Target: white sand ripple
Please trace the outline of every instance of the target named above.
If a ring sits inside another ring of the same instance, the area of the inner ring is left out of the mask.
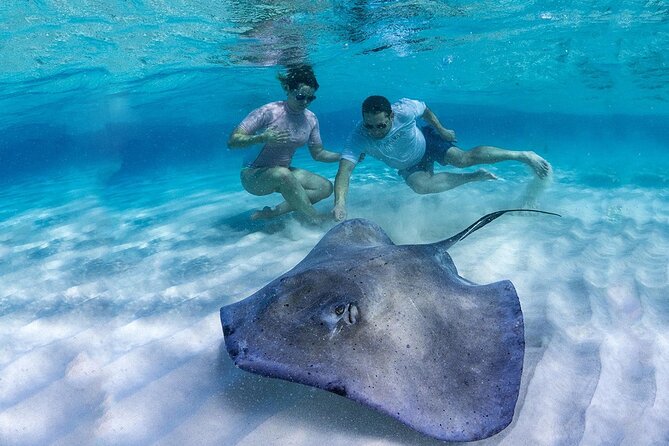
[[[18,211],[0,222],[0,445],[258,445],[262,444],[395,445],[439,444],[378,413],[340,397],[302,386],[254,376],[236,369],[223,350],[218,307],[243,298],[296,264],[320,238],[324,230],[290,223],[276,233],[247,233],[220,223],[225,217],[265,204],[268,200],[217,190],[214,178],[189,176],[151,184],[102,187],[82,176],[55,183],[26,186],[3,193],[4,204]],[[538,199],[542,209],[563,213],[562,219],[545,216],[505,216],[450,250],[461,275],[480,284],[510,278],[517,288],[525,316],[527,352],[520,399],[512,426],[479,445],[669,445],[669,193],[659,188],[582,189],[559,180]],[[417,197],[397,181],[385,187],[360,181],[351,197],[351,215],[373,218],[399,243],[433,241],[453,234],[486,212],[515,205],[513,184],[480,184],[437,197]],[[39,197],[41,193],[80,198],[26,203],[26,197]]]

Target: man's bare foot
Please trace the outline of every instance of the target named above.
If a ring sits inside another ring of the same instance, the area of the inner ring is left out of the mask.
[[[497,180],[499,179],[497,176],[490,172],[484,169],[480,169],[474,172],[473,171],[473,176],[479,181],[493,180]]]
[[[535,171],[536,175],[540,178],[545,178],[549,175],[552,170],[551,165],[544,159],[542,157],[531,151],[527,151],[526,154],[526,163]]]
[[[257,211],[252,214],[251,213],[250,219],[255,221],[256,220],[263,220],[270,219],[274,217],[274,211],[269,206],[265,206],[262,210]]]

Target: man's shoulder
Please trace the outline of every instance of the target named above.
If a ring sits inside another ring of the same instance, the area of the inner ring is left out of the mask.
[[[406,98],[403,98],[393,104],[392,107],[394,113],[396,117],[399,121],[411,120],[422,115],[425,112],[426,106],[424,102],[418,100]]]
[[[362,122],[357,122],[354,127],[349,134],[349,140],[359,142],[367,142],[371,139],[367,133],[363,129]]]
[[[400,99],[391,105],[393,110],[402,110],[420,108],[424,107],[424,102],[420,100],[416,99],[406,98],[406,97]]]
[[[360,122],[355,125],[355,126],[350,132],[346,140],[345,149],[358,152],[359,151],[364,152],[368,148],[368,144],[371,139],[366,133],[362,131],[362,123]]]
[[[403,97],[399,99],[393,104],[410,103],[414,103],[419,102],[417,103],[423,102],[419,99],[410,98],[406,97]]]
[[[419,99],[410,98],[406,97],[402,97],[392,104],[393,106],[397,106],[405,104],[411,104],[420,103],[424,102]]]

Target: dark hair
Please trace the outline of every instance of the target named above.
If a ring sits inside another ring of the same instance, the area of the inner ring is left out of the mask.
[[[320,88],[313,70],[311,66],[306,64],[290,65],[285,74],[280,72],[277,76],[285,90],[296,90],[301,83],[311,87],[315,90]]]
[[[375,114],[383,112],[390,116],[392,112],[391,105],[388,99],[382,96],[370,96],[365,99],[362,105],[362,114],[369,113]]]

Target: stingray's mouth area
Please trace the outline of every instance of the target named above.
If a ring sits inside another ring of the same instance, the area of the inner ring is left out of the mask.
[[[322,367],[316,364],[292,364],[280,363],[274,360],[260,357],[249,353],[246,349],[233,357],[229,349],[228,352],[233,359],[236,367],[248,372],[271,378],[284,380],[305,385],[322,389],[345,397],[349,397],[347,387],[341,380],[329,373],[321,373]]]
[[[234,345],[228,345],[226,341],[226,347],[229,355],[236,367],[249,372],[273,378],[288,379],[283,376],[285,373],[280,364],[278,364],[274,361],[261,358],[250,352],[246,346],[241,346],[237,343],[230,343]]]
[[[245,342],[240,342],[233,340],[230,336],[226,336],[225,341],[226,349],[231,359],[236,363],[237,365],[238,361],[243,361],[247,355],[248,349]]]
[[[234,364],[240,369],[267,377],[284,380],[326,390],[343,396],[347,396],[346,386],[339,380],[327,374],[322,374],[316,371],[314,367],[299,365],[292,365],[274,362],[274,361],[246,356],[238,359]]]

